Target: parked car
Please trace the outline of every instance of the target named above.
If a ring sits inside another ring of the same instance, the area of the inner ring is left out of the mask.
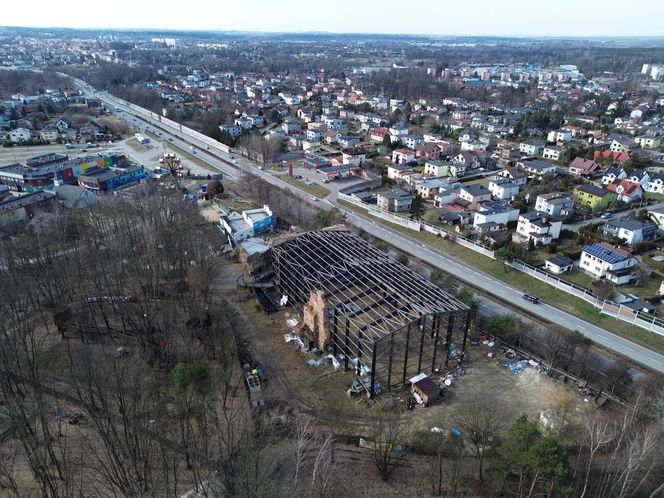
[[[613,214],[609,212],[604,212],[600,217],[601,219],[606,220],[610,219],[613,215]]]
[[[534,304],[538,304],[540,303],[540,299],[536,296],[531,294],[527,294],[527,293],[522,295],[522,299],[529,301]]]

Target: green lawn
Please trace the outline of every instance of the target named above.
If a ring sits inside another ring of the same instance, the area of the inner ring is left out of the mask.
[[[501,262],[488,258],[465,247],[426,232],[418,232],[372,217],[373,221],[379,222],[441,251],[480,270],[489,275],[525,292],[536,294],[545,302],[554,303],[557,307],[573,314],[595,325],[599,326],[653,350],[664,353],[664,338],[658,335],[600,313],[594,306],[582,300],[535,279],[521,272],[504,266]],[[366,209],[338,199],[339,203],[361,214],[366,214]]]
[[[658,193],[648,192],[645,194],[647,199],[653,199],[659,201],[664,201],[664,194]]]
[[[306,192],[319,198],[325,198],[330,192],[330,190],[323,186],[318,184],[312,185],[308,183],[294,178],[287,175],[282,175],[278,177],[284,181]]]

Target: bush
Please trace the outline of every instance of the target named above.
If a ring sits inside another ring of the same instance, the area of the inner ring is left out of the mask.
[[[658,294],[646,299],[648,302],[654,305],[660,304],[662,300],[662,295],[660,295]]]
[[[401,253],[397,255],[396,260],[399,263],[403,265],[408,266],[408,265],[410,261],[407,255]]]
[[[551,243],[546,246],[546,250],[549,254],[553,254],[557,252],[558,248],[557,244],[555,243]]]

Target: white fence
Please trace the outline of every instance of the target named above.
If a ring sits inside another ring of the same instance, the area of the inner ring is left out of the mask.
[[[637,312],[627,307],[608,300],[604,300],[584,288],[550,274],[543,270],[530,265],[522,261],[517,260],[506,263],[513,268],[571,295],[579,298],[587,302],[596,308],[602,313],[623,321],[631,323],[641,328],[664,336],[664,321],[647,313]],[[350,195],[339,193],[337,198],[366,209],[369,215],[389,221],[416,231],[426,231],[441,236],[449,235],[449,240],[495,260],[494,251],[463,236],[458,234],[449,233],[439,227],[417,220],[413,220],[397,214],[383,211],[374,205],[364,203],[359,199]]]
[[[602,313],[623,321],[631,323],[646,330],[656,333],[660,335],[664,335],[664,321],[650,314],[635,311],[627,307],[599,297],[586,289],[552,275],[545,271],[527,264],[521,261],[516,260],[508,264],[513,268],[525,273],[560,290],[584,300],[596,308]]]

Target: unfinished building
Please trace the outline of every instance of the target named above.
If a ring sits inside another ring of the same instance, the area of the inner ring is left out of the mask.
[[[368,242],[344,229],[335,228],[304,233],[277,243],[272,251],[275,288],[284,296],[282,300],[302,311],[307,336],[303,340],[322,349],[331,346],[335,355],[343,352],[345,369],[353,368],[370,395],[405,385],[407,379],[421,372],[437,372],[447,367],[450,359],[459,358],[465,349],[469,322],[469,308],[455,298],[405,266],[398,263]]]

